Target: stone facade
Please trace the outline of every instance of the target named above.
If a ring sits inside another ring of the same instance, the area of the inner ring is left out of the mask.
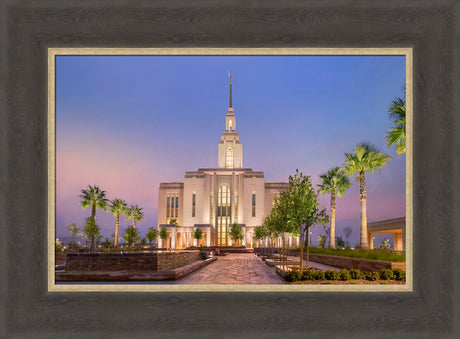
[[[70,253],[66,255],[65,271],[153,271],[162,270],[175,267],[182,266],[201,259],[200,251],[178,251],[180,252],[136,253]]]

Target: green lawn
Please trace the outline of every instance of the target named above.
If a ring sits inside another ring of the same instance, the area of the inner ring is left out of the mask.
[[[359,258],[378,260],[386,261],[399,262],[405,262],[405,252],[401,252],[395,253],[390,251],[380,250],[368,250],[334,249],[314,247],[310,247],[309,252],[315,254],[319,254],[339,256]],[[299,251],[298,247],[296,250]]]

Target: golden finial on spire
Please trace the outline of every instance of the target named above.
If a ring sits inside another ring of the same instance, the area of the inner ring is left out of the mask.
[[[229,71],[228,73],[230,81],[230,90],[229,103],[229,107],[232,107],[232,76]]]

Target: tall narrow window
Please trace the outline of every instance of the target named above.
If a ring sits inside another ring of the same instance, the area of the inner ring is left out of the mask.
[[[232,129],[232,122],[230,119],[229,124],[229,130],[231,133]]]
[[[166,217],[169,218],[170,216],[170,197],[167,197],[167,202]]]
[[[255,211],[256,203],[256,195],[254,194],[252,194],[252,217],[255,217],[256,215],[256,209]]]
[[[233,168],[233,149],[230,147],[229,146],[226,150],[226,168]]]
[[[227,246],[228,230],[230,226],[231,222],[231,195],[230,188],[226,185],[222,185],[224,186],[219,187],[217,194],[217,246]]]
[[[195,217],[196,200],[196,194],[193,194],[192,197],[192,217]]]
[[[175,195],[177,194],[171,193],[167,198],[166,217],[166,221],[167,225],[172,219],[178,219],[178,196]]]
[[[175,210],[175,216],[177,219],[178,215],[179,200],[177,196],[175,198],[176,203]]]

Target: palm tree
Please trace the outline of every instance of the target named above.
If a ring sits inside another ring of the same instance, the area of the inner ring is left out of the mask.
[[[331,216],[330,223],[329,248],[335,248],[335,225],[336,203],[336,197],[340,197],[344,195],[345,191],[351,186],[351,182],[347,176],[342,169],[338,167],[333,167],[335,168],[330,169],[327,173],[320,176],[321,182],[322,182],[319,186],[318,194],[330,193],[331,196],[330,209]]]
[[[105,212],[107,205],[108,201],[105,196],[106,192],[100,189],[96,185],[92,186],[90,184],[88,189],[82,189],[80,197],[81,199],[80,204],[84,210],[91,205],[91,217],[96,223],[96,212],[97,208],[102,208]],[[93,236],[91,239],[91,248],[94,249],[95,247],[95,239]]]
[[[365,176],[366,172],[373,172],[377,169],[387,166],[391,156],[380,152],[372,145],[366,143],[362,143],[357,145],[352,153],[345,153],[346,160],[344,162],[344,171],[350,175],[356,174],[356,180],[359,181],[360,187],[361,217],[360,242],[360,247],[364,249],[368,249],[367,228],[366,199],[367,195],[366,190],[366,178]]]
[[[120,214],[125,215],[126,215],[127,211],[127,205],[125,201],[121,199],[117,198],[115,199],[110,201],[109,212],[110,212],[114,215],[115,219],[115,230],[114,243],[114,247],[118,247],[119,243],[119,232],[120,218]]]
[[[387,143],[387,148],[395,145],[396,149],[396,153],[399,155],[405,154],[406,150],[406,106],[405,99],[400,98],[396,98],[388,110],[391,119],[392,119],[394,124],[392,129],[386,131],[385,140]]]
[[[127,211],[127,214],[126,219],[132,219],[133,221],[133,228],[136,229],[136,221],[141,221],[144,217],[142,210],[142,208],[140,208],[136,205],[131,205]]]

